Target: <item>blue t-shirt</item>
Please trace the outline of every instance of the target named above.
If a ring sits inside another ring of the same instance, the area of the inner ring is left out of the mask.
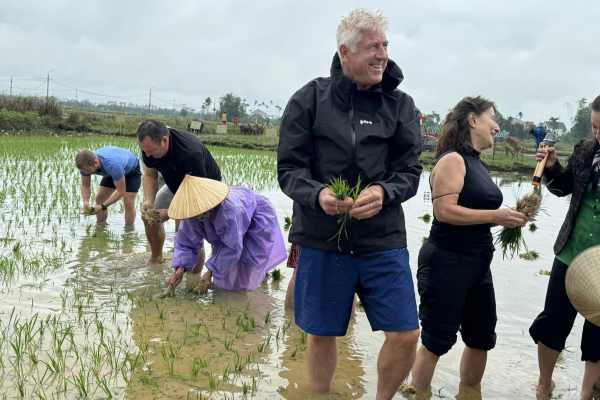
[[[126,175],[135,170],[138,166],[139,160],[133,153],[125,149],[114,147],[106,147],[98,149],[94,152],[100,161],[102,167],[95,173],[104,177],[112,177],[113,181],[119,181]],[[91,176],[81,171],[80,171],[82,176]]]

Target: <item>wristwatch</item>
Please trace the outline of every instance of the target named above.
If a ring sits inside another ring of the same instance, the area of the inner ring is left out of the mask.
[[[103,204],[101,204],[101,207],[103,211],[106,211],[107,210],[107,206],[106,206]]]

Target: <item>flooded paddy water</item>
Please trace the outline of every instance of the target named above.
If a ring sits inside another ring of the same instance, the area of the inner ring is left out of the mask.
[[[189,277],[178,287],[175,299],[157,299],[155,295],[163,291],[165,278],[172,273],[170,265],[175,223],[167,222],[166,263],[159,265],[148,264],[149,250],[139,216],[133,229],[125,229],[122,202],[111,208],[107,224],[100,225],[82,213],[79,174],[73,162],[77,150],[112,145],[138,151],[134,138],[0,137],[0,398],[71,399],[84,397],[98,399],[374,399],[376,390],[378,354],[384,339],[382,332],[371,332],[364,312],[359,308],[346,337],[338,341],[338,364],[331,393],[318,395],[309,391],[306,364],[306,336],[294,323],[293,311],[284,309],[285,290],[293,273],[282,265],[283,279],[276,282],[269,276],[255,292],[233,293],[215,289],[202,296],[188,290],[196,283]],[[490,353],[481,391],[459,387],[459,363],[463,346],[460,341],[440,362],[432,383],[433,398],[460,399],[535,399],[534,387],[537,380],[537,349],[528,334],[529,325],[542,309],[548,280],[539,270],[550,270],[553,258],[552,247],[567,210],[569,199],[546,195],[542,205],[548,214],[538,216],[536,233],[525,230],[526,244],[541,255],[537,261],[503,260],[498,251],[492,265],[498,306],[497,347]],[[211,147],[211,151],[221,167],[226,184],[243,185],[267,196],[274,205],[283,228],[285,217],[292,215],[292,202],[277,187],[275,153]],[[418,194],[404,205],[413,277],[416,277],[416,259],[424,237],[428,236],[431,224],[417,217],[433,213],[427,173],[423,173]],[[556,398],[577,399],[583,370],[579,349],[583,319],[578,318],[556,371]],[[532,190],[527,178],[520,184],[517,176],[493,176],[504,193],[505,205],[514,207],[516,194],[522,195]],[[144,199],[140,191],[138,210]],[[93,179],[93,189],[100,179]]]

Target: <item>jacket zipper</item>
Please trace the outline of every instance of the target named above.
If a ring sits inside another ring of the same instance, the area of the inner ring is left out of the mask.
[[[353,101],[354,89],[352,89],[350,101],[350,112],[349,114],[351,126],[352,146],[351,169],[351,174],[350,178],[352,179],[354,174],[355,152],[355,140],[356,142],[353,115]],[[350,215],[349,217],[347,229],[348,233],[348,238],[350,250],[350,254],[353,254],[353,250],[351,228],[352,218]]]

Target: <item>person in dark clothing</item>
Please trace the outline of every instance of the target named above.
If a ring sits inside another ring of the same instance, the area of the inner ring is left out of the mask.
[[[387,19],[378,12],[356,9],[342,20],[337,33],[338,52],[334,55],[330,78],[318,78],[310,82],[292,96],[283,115],[278,150],[278,178],[282,191],[295,202],[289,241],[300,246],[294,298],[295,322],[309,334],[307,356],[311,389],[318,391],[329,391],[336,366],[336,336],[346,335],[355,292],[359,295],[373,330],[384,330],[386,338],[379,360],[378,400],[392,398],[412,366],[419,334],[414,291],[408,260],[402,203],[416,194],[422,169],[418,160],[421,151],[419,119],[420,114],[411,97],[396,88],[403,79],[402,70],[387,56]],[[323,186],[338,176],[355,186],[360,176],[364,189],[355,203],[350,199],[339,201],[332,197],[333,192]],[[338,232],[338,216],[348,212],[347,236],[343,233],[340,242],[330,239]]]
[[[142,152],[142,159],[146,167],[144,174],[143,185],[145,201],[141,209],[142,213],[150,209],[156,209],[161,215],[163,222],[168,220],[168,208],[185,175],[189,175],[221,181],[221,173],[219,167],[209,151],[197,137],[188,132],[169,128],[161,121],[149,119],[142,122],[138,128],[137,135],[138,144]],[[162,251],[165,238],[164,228],[162,224],[155,224],[150,226],[144,221],[147,236],[152,250],[151,261],[158,262],[163,262]],[[165,182],[164,186],[158,191],[158,175],[159,171]]]
[[[557,159],[554,148],[548,148],[542,143],[537,152],[537,161],[540,161],[548,154],[544,175],[544,179],[550,192],[559,197],[571,195],[570,206],[554,247],[555,258],[552,269],[543,312],[536,318],[529,331],[532,338],[538,345],[538,355],[540,374],[537,390],[538,394],[550,394],[555,387],[552,377],[555,365],[559,355],[564,349],[577,314],[567,295],[565,285],[566,272],[571,261],[581,252],[593,246],[600,245],[600,233],[596,224],[600,222],[600,209],[596,209],[600,196],[598,185],[600,174],[600,95],[593,101],[591,118],[593,138],[581,141],[576,144],[572,155],[568,160],[567,167],[563,167]],[[600,378],[600,328],[586,320],[584,325],[581,345],[582,359],[585,363],[585,370],[580,399],[591,399],[594,382]]]
[[[543,126],[539,126],[533,129],[531,129],[530,134],[535,137],[536,144],[536,148],[539,148],[540,145],[543,141],[547,134],[547,133]]]
[[[448,352],[456,342],[459,329],[466,346],[462,358],[460,371],[461,383],[476,385],[480,383],[484,373],[488,351],[494,348],[496,340],[495,328],[497,319],[494,289],[490,267],[494,250],[491,228],[492,224],[511,228],[525,225],[527,217],[521,213],[508,209],[500,209],[504,196],[491,178],[487,164],[480,159],[480,152],[493,146],[494,136],[501,130],[495,120],[495,106],[491,101],[478,97],[467,97],[460,101],[447,116],[438,139],[437,155],[438,161],[430,176],[434,215],[430,236],[419,253],[417,279],[420,298],[419,315],[422,324],[421,343],[412,373],[412,384],[420,391],[428,391],[439,358]]]

